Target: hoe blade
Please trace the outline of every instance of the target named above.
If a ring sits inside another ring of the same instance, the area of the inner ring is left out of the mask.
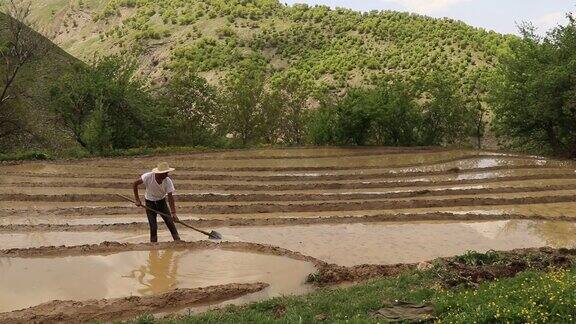
[[[222,240],[223,238],[221,234],[215,231],[211,231],[208,236],[209,236],[210,239],[217,240]]]

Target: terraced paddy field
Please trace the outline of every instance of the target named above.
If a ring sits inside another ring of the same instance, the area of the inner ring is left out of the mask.
[[[378,265],[391,268],[459,254],[471,250],[482,251],[540,247],[573,247],[576,243],[576,163],[506,153],[420,148],[299,148],[225,151],[184,155],[7,164],[0,166],[0,287],[0,322],[63,321],[70,318],[107,320],[128,318],[145,313],[165,313],[227,302],[244,302],[288,294],[303,294],[315,288],[306,281],[308,275],[324,267],[356,269],[365,265]],[[144,212],[115,195],[131,195],[131,183],[161,161],[167,161],[178,169],[171,174],[176,186],[179,217],[190,225],[218,230],[225,238],[220,242],[207,242],[202,235],[179,227],[184,242],[172,243],[164,226],[160,224],[160,244],[148,244],[148,225]]]

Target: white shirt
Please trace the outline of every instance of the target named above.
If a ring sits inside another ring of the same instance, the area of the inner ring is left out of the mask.
[[[142,175],[141,178],[146,188],[145,198],[150,201],[158,201],[164,199],[168,193],[173,193],[175,190],[172,180],[168,177],[163,180],[161,184],[157,183],[154,172],[149,172]]]

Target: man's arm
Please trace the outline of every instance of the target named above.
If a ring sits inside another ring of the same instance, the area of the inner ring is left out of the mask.
[[[175,204],[173,195],[172,193],[168,193],[168,200],[171,211],[171,214],[173,218],[175,221],[179,221],[178,217],[177,216]]]
[[[136,203],[136,206],[142,206],[142,203],[139,196],[138,187],[139,185],[143,184],[143,183],[142,179],[139,179],[133,183],[133,190]]]

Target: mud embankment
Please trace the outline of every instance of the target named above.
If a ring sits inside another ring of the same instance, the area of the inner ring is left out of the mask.
[[[324,261],[289,250],[271,245],[243,242],[221,242],[205,241],[183,242],[155,243],[138,243],[134,244],[128,243],[108,242],[104,242],[100,244],[71,246],[49,246],[32,248],[12,249],[0,250],[0,257],[19,257],[23,258],[40,257],[58,257],[73,256],[92,255],[114,253],[132,251],[147,251],[173,249],[178,250],[193,250],[220,249],[228,251],[248,252],[287,257],[296,260],[310,262],[317,266],[327,264]]]
[[[484,194],[530,193],[551,191],[576,190],[576,184],[568,184],[564,185],[556,185],[525,187],[506,187],[459,189],[426,189],[410,191],[392,192],[369,192],[329,193],[269,194],[265,193],[227,194],[216,194],[212,193],[198,194],[177,194],[177,201],[182,202],[265,202],[270,201],[274,202],[289,201],[328,201],[351,200],[370,200],[402,198],[453,196],[460,196]],[[0,194],[0,201],[58,202],[124,202],[124,199],[114,194],[70,194],[54,195],[32,194]]]
[[[445,170],[429,170],[415,171],[412,169],[407,169],[391,170],[384,172],[361,173],[362,168],[358,169],[359,173],[347,174],[319,174],[315,173],[301,174],[253,175],[239,175],[234,173],[226,174],[185,174],[174,171],[174,178],[179,180],[196,181],[238,181],[249,182],[284,181],[288,182],[293,181],[335,181],[358,180],[391,179],[430,176],[437,176],[459,174],[469,174],[483,172],[514,171],[526,171],[538,169],[553,170],[564,170],[561,168],[556,168],[552,166],[524,165],[526,166],[505,165],[503,166],[464,169],[456,167]],[[9,176],[26,177],[51,178],[58,178],[62,177],[74,179],[102,179],[102,174],[92,173],[73,174],[67,173],[43,173],[21,172],[12,172]],[[138,178],[141,174],[134,172],[126,172],[128,173],[115,175],[111,178],[131,180]]]
[[[463,185],[481,184],[499,182],[512,181],[570,179],[576,179],[576,174],[572,171],[566,169],[566,173],[534,175],[512,176],[501,176],[479,179],[429,181],[417,179],[413,181],[385,181],[363,182],[341,183],[297,183],[275,184],[206,184],[182,183],[178,184],[178,189],[183,190],[211,190],[234,191],[252,191],[256,192],[308,190],[365,189],[376,189],[413,187],[420,186],[440,186]],[[131,184],[124,182],[116,181],[92,183],[68,181],[61,181],[59,182],[50,182],[49,187],[99,188],[118,189],[129,189]],[[16,184],[20,187],[46,187],[45,183],[23,181]],[[15,185],[11,183],[2,183],[0,186],[5,187],[11,187]]]
[[[310,276],[308,280],[320,286],[324,286],[347,282],[359,282],[375,278],[396,276],[404,272],[417,269],[434,271],[439,283],[448,288],[464,285],[476,286],[482,282],[505,278],[513,277],[522,271],[531,270],[545,271],[549,269],[570,268],[574,263],[575,249],[554,249],[545,247],[543,248],[519,249],[508,251],[496,252],[492,251],[487,253],[486,260],[479,259],[478,264],[471,264],[460,257],[439,258],[431,261],[418,264],[374,265],[369,264],[347,267],[330,264],[319,267],[319,271],[315,274]]]
[[[98,321],[108,321],[138,316],[143,314],[195,306],[199,306],[204,304],[220,302],[263,290],[269,285],[265,283],[252,283],[250,284],[231,284],[191,289],[179,289],[158,295],[138,297],[134,296],[121,298],[80,301],[62,301],[56,300],[25,309],[6,313],[0,313],[0,323],[46,323],[51,322],[72,323]]]
[[[406,221],[412,222],[425,221],[489,221],[512,220],[555,221],[576,222],[576,218],[568,216],[551,216],[496,213],[492,214],[464,213],[454,213],[436,212],[438,213],[398,214],[385,214],[358,216],[299,217],[277,218],[249,218],[188,220],[182,221],[191,226],[200,228],[219,227],[277,226],[298,225],[376,223]],[[116,232],[143,231],[149,228],[148,222],[133,222],[131,223],[96,224],[75,225],[61,224],[39,224],[35,225],[23,224],[0,225],[0,233],[22,233],[45,232]]]
[[[491,206],[522,205],[565,203],[576,202],[576,195],[557,195],[551,196],[516,198],[474,198],[470,197],[441,199],[395,200],[348,201],[340,202],[319,202],[280,204],[268,203],[260,203],[236,205],[214,205],[180,206],[178,212],[183,213],[202,215],[253,214],[296,212],[329,212],[362,211],[390,210],[424,208]],[[85,207],[57,208],[50,208],[42,209],[42,213],[65,216],[72,215],[128,215],[140,212],[133,207],[83,206]],[[35,210],[26,208],[22,209],[2,208],[0,214],[9,215],[30,215]]]

